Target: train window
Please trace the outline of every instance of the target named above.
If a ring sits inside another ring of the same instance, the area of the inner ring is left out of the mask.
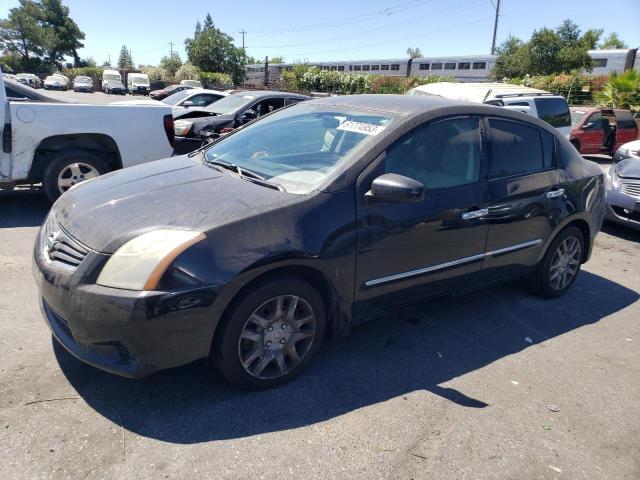
[[[362,65],[362,71],[369,71],[370,69],[370,65]]]
[[[372,71],[376,71],[380,69],[380,66],[378,65],[371,65],[371,69]]]
[[[486,62],[473,62],[473,69],[486,69]]]
[[[353,71],[353,65],[349,65],[349,71]]]
[[[601,59],[593,59],[593,67],[596,68],[603,68],[607,66],[607,59],[605,58]]]
[[[420,70],[429,70],[429,64],[427,63],[422,63],[424,64],[420,64],[419,67]]]
[[[361,65],[355,65],[354,68],[355,71],[361,71],[362,68]]]
[[[389,70],[389,65],[381,65],[381,70]]]
[[[399,64],[392,64],[391,66],[391,70],[399,70]]]
[[[443,63],[432,63],[431,66],[431,70],[442,70],[443,68]]]
[[[458,63],[458,69],[461,70],[466,70],[470,69],[470,63],[466,62],[460,62],[462,63]]]
[[[444,69],[447,70],[455,70],[456,66],[456,63],[445,63],[444,65]]]
[[[335,66],[331,66],[330,69],[332,71],[336,71],[337,69],[337,67]]]
[[[340,71],[344,71],[345,69],[345,67],[341,65],[337,67],[337,70]]]

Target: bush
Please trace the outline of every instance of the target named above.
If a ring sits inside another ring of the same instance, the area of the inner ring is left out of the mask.
[[[576,72],[569,74],[546,75],[532,76],[527,75],[521,78],[515,78],[503,79],[507,83],[521,85],[547,91],[556,94],[564,96],[571,105],[593,105],[596,101],[596,97],[603,88],[603,84],[607,81],[607,76],[591,76]]]
[[[150,82],[161,82],[166,79],[168,75],[166,70],[160,67],[142,67],[142,73],[148,75]]]
[[[176,81],[189,80],[193,80],[198,79],[199,69],[191,63],[187,62],[177,69],[175,76]]]
[[[229,87],[233,86],[233,81],[231,75],[225,73],[215,72],[201,72],[198,74],[198,78],[203,85],[215,85],[225,87]]]

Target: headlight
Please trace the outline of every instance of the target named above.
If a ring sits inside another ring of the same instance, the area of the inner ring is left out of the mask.
[[[178,136],[186,136],[189,132],[193,126],[193,122],[187,121],[181,121],[179,120],[174,123],[174,127],[175,135]]]
[[[151,290],[155,289],[166,270],[176,257],[192,245],[205,238],[204,233],[179,230],[156,230],[141,235],[129,241],[119,248],[107,262],[97,279],[97,284],[109,287],[133,290]]]

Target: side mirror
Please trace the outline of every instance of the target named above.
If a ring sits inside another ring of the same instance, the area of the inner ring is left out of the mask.
[[[191,101],[186,101],[182,103],[182,106],[186,108],[193,107],[194,105],[195,104]]]
[[[590,129],[594,127],[595,123],[591,121],[586,123],[585,123],[582,128],[584,130]]]
[[[240,120],[243,121],[248,121],[256,119],[258,116],[257,112],[253,110],[247,110],[241,115]]]
[[[372,182],[371,189],[366,195],[371,198],[380,201],[386,202],[403,203],[418,202],[424,200],[425,190],[424,185],[418,181],[398,174],[388,173],[378,177]]]

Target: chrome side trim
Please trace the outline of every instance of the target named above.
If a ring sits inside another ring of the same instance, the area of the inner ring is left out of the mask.
[[[485,255],[483,254],[478,254],[472,256],[428,267],[387,276],[371,280],[365,282],[365,287],[369,287],[401,279],[407,278],[448,268],[454,266],[460,265],[483,259]]]
[[[510,252],[527,248],[532,247],[541,243],[542,243],[542,239],[538,239],[526,242],[499,249],[485,253],[485,257],[495,256]]]
[[[488,252],[467,257],[432,266],[391,275],[366,281],[364,284],[365,287],[370,287],[394,281],[412,277],[445,269],[477,261],[482,259],[536,246],[542,243],[542,239],[538,239],[521,243]]]

